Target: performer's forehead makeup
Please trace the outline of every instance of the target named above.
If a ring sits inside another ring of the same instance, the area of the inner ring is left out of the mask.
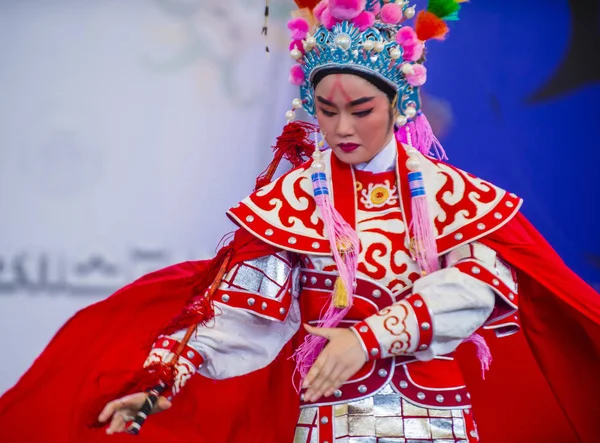
[[[343,96],[347,103],[351,101],[351,97],[350,96],[346,91],[342,83],[340,74],[335,74],[334,83],[330,94],[327,98],[330,102],[333,98],[334,93],[339,89],[339,90]]]
[[[376,97],[364,97],[354,100],[350,96],[345,89],[341,81],[341,74],[335,74],[335,78],[333,86],[329,95],[327,98],[317,96],[317,100],[322,103],[330,106],[337,107],[332,101],[336,90],[340,90],[341,93],[346,101],[350,106],[356,106],[373,100]]]

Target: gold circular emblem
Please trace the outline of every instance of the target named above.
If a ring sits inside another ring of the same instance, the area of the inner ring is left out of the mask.
[[[377,186],[371,191],[370,198],[371,202],[375,205],[380,205],[386,202],[389,198],[389,190],[386,188],[382,186]]]

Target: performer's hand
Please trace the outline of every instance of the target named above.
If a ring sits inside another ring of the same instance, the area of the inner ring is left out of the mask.
[[[343,328],[318,328],[304,324],[305,328],[310,334],[326,338],[329,342],[324,348],[309,371],[303,383],[303,388],[308,388],[304,397],[305,401],[316,401],[324,395],[329,396],[360,369],[366,363],[367,358],[357,337],[351,330]]]
[[[141,393],[132,394],[110,402],[105,405],[97,420],[101,423],[106,423],[112,416],[112,419],[106,431],[108,435],[125,431],[128,422],[133,420],[147,398],[147,393],[139,392]],[[160,412],[170,408],[172,403],[164,397],[159,397],[158,401],[152,413]]]

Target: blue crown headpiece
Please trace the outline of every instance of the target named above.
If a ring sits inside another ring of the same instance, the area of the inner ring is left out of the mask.
[[[419,113],[421,106],[418,88],[426,82],[426,69],[423,65],[424,57],[424,41],[431,38],[444,39],[447,29],[444,20],[456,20],[461,0],[429,0],[428,11],[421,11],[417,18],[417,30],[403,24],[406,19],[413,19],[416,9],[405,0],[322,0],[314,8],[309,16],[293,18],[288,25],[293,39],[290,45],[290,54],[298,62],[291,68],[290,81],[300,87],[301,98],[295,100],[294,108],[303,107],[311,116],[316,113],[313,81],[316,75],[324,70],[359,72],[373,77],[386,84],[397,93],[396,105],[399,112],[398,122],[402,124]],[[314,33],[310,34],[311,26],[312,22]]]
[[[313,78],[321,71],[335,68],[345,70],[362,72],[380,79],[398,92],[397,107],[403,114],[407,107],[412,106],[418,110],[420,106],[418,87],[411,86],[406,80],[402,68],[403,63],[402,52],[389,30],[372,27],[363,32],[350,22],[346,21],[334,25],[333,29],[329,30],[322,26],[318,28],[314,36],[316,42],[315,49],[307,51],[303,59],[304,63],[300,65],[305,75],[305,81],[299,86],[304,109],[312,115],[316,112],[314,98]]]

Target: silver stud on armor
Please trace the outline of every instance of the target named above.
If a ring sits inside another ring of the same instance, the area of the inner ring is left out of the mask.
[[[294,245],[292,244],[296,244],[297,240],[295,237],[291,237],[288,239],[288,243]]]
[[[454,240],[460,240],[458,241],[462,240],[463,236],[464,235],[460,233],[456,233],[458,234],[455,234],[454,238],[456,239]]]
[[[333,395],[337,398],[340,398],[342,395],[342,391],[340,389],[336,389],[338,390],[335,390]]]
[[[312,248],[314,249],[318,249],[320,248],[320,244],[318,242],[314,242],[313,244],[312,242]]]
[[[461,402],[462,400],[462,396],[459,394],[458,393],[455,397],[455,398],[457,402]]]
[[[480,223],[477,224],[477,229],[481,231],[485,229],[486,226],[484,225],[486,224]]]
[[[375,348],[372,348],[370,352],[372,356],[377,356],[379,353],[379,349]]]
[[[425,330],[425,331],[429,330],[431,326],[430,323],[426,322],[422,322],[424,323],[421,323],[421,329]]]
[[[249,298],[247,301],[247,302],[249,306],[253,306],[255,303],[255,299],[253,298]]]
[[[400,383],[400,387],[404,389],[408,387],[408,383],[405,381],[401,381]]]
[[[247,222],[252,222],[254,221],[254,217],[251,215],[249,216],[247,216],[246,219]]]
[[[471,270],[473,274],[478,275],[476,274],[480,274],[481,270],[479,267],[475,266],[474,265]]]
[[[436,401],[440,403],[442,403],[444,401],[444,397],[441,395],[437,395],[436,397]]]
[[[223,294],[221,298],[222,298],[222,301],[226,303],[230,300],[230,296],[227,294]]]
[[[422,392],[418,392],[417,394],[417,398],[421,400],[424,400],[425,398],[425,394]]]
[[[311,276],[310,283],[314,285],[315,284],[317,283],[317,278],[313,276],[312,278]]]
[[[388,375],[388,371],[384,369],[380,369],[378,372],[378,375],[381,377],[386,377]]]
[[[421,350],[422,351],[427,349],[428,347],[428,345],[424,344],[423,344],[419,346],[419,350]]]
[[[363,394],[367,392],[367,387],[365,385],[361,385],[358,387],[358,391]]]
[[[375,289],[372,293],[372,296],[376,298],[382,297],[381,296],[381,291],[379,289]]]
[[[188,351],[187,353],[187,357],[191,359],[192,358],[194,357],[194,352],[192,351]]]
[[[327,287],[331,287],[333,284],[332,280],[331,279],[327,279],[325,280],[325,284]]]
[[[423,306],[423,302],[421,300],[417,300],[414,302],[414,306],[418,308],[422,307]]]
[[[274,232],[272,229],[268,229],[265,231],[265,235],[268,236],[272,236]]]
[[[281,315],[284,315],[286,313],[286,309],[282,307],[279,311]]]
[[[329,421],[328,417],[324,416],[326,417],[322,417],[320,421],[321,421],[321,424],[327,424]]]
[[[262,310],[266,310],[268,306],[266,302],[263,302],[261,306]]]
[[[367,333],[369,329],[367,326],[361,326],[359,330],[362,333]]]

